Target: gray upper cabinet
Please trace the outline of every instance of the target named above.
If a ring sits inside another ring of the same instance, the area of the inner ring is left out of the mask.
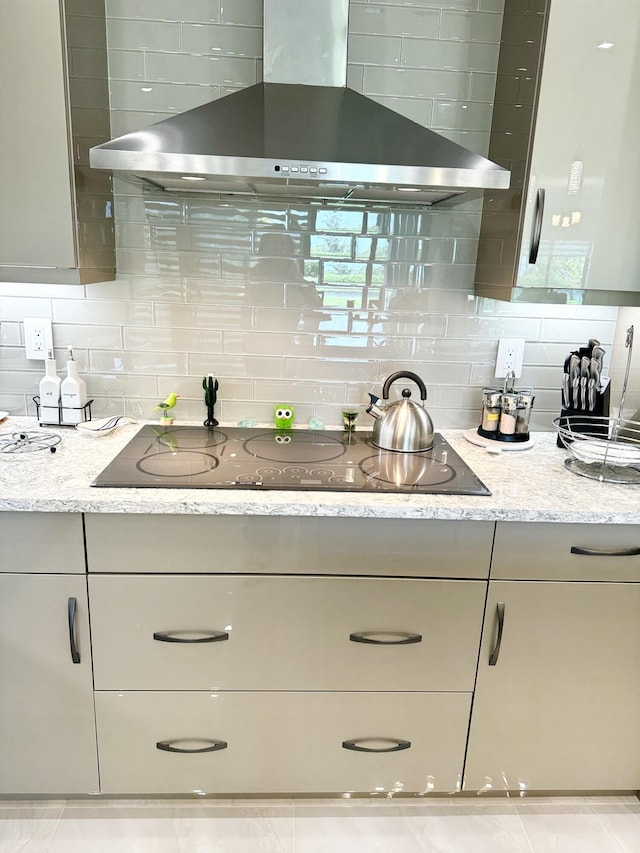
[[[640,135],[640,51],[640,4],[635,0],[618,0],[605,6],[597,0],[506,0],[489,157],[512,170],[512,189],[485,193],[476,278],[476,295],[510,301],[577,304],[640,305],[640,157],[637,141]]]
[[[113,279],[115,271],[115,256],[110,175],[88,168],[88,147],[110,138],[104,0],[31,0],[27,3],[0,3],[0,187],[0,281],[78,284]]]

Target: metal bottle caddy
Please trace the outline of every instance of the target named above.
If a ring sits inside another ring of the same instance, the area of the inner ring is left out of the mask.
[[[78,407],[65,407],[59,402],[57,407],[51,406],[43,407],[39,395],[32,397],[32,399],[36,406],[36,416],[39,422],[40,426],[47,425],[74,426],[78,423],[86,422],[92,420],[91,409],[93,399],[87,401],[85,405]],[[41,408],[50,409],[57,412],[57,419],[54,417],[47,419],[41,418]],[[72,418],[65,417],[65,412],[79,413]]]
[[[523,442],[529,440],[529,424],[532,407],[535,397],[531,389],[515,390],[514,385],[515,376],[511,370],[507,375],[503,389],[489,388],[483,389],[483,399],[482,422],[477,431],[479,435],[492,440],[507,442]]]

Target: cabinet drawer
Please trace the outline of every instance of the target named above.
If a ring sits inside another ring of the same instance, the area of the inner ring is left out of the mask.
[[[95,685],[97,689],[118,690],[473,690],[486,586],[484,581],[255,576],[103,576],[89,577]]]
[[[280,573],[488,578],[494,524],[490,522],[355,518],[305,518],[265,516],[206,516],[96,514],[85,517],[89,572],[170,573]]]
[[[82,520],[82,514],[35,512],[0,512],[0,572],[69,574],[85,572],[84,542]]]
[[[616,581],[640,581],[640,525],[509,523],[497,523],[491,573],[491,578],[498,579]]]
[[[104,692],[95,694],[102,793],[108,794],[271,793],[406,791],[454,791],[459,790],[470,706],[470,694],[425,694],[220,693]],[[346,748],[344,742],[369,749],[409,745],[396,751],[364,752]],[[170,752],[165,748],[190,750],[223,747],[206,752]]]

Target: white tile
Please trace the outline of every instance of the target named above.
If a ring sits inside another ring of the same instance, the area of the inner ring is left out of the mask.
[[[110,374],[106,373],[100,374],[94,373],[87,377],[87,388],[89,397],[101,396],[106,397],[145,396],[154,396],[156,392],[156,375],[134,375],[115,373]]]
[[[237,330],[237,329],[250,330],[252,326],[252,309],[243,307],[207,305],[202,304],[192,305],[179,305],[172,303],[158,303],[155,307],[155,324],[160,327],[181,328],[222,329]]]
[[[126,301],[78,300],[54,299],[53,304],[53,322],[58,323],[149,325],[153,322],[152,302],[138,302]]]
[[[448,98],[465,99],[469,97],[470,75],[456,71],[447,71],[376,67],[367,65],[364,70],[364,92],[381,95],[435,98]]]
[[[323,853],[328,849],[336,853],[435,853],[532,853],[516,811],[509,805],[490,807],[457,806],[428,803],[420,807],[396,805],[371,809],[352,801],[350,807],[337,809],[316,807],[305,808],[296,804],[294,825],[296,841],[296,853]]]
[[[440,11],[436,8],[424,8],[398,5],[390,7],[375,3],[363,4],[352,3],[350,7],[349,22],[350,33],[358,33],[368,35],[410,35],[420,37],[437,37],[440,23]]]
[[[89,357],[91,371],[123,373],[132,373],[155,374],[159,376],[170,374],[187,374],[187,353],[175,353],[159,351],[131,352],[107,350],[92,350]]]
[[[135,805],[131,807],[123,803],[107,807],[67,806],[54,835],[49,850],[53,853],[99,853],[115,851],[129,853],[228,853],[293,853],[293,808],[289,805],[218,803],[166,803],[156,804],[152,801],[142,807]]]
[[[24,415],[28,414],[35,415],[35,411],[33,409],[33,403],[29,402],[29,409],[27,406],[27,402],[24,395],[16,395],[0,393],[0,407],[3,411],[7,411],[11,414],[16,415]]]
[[[229,85],[248,86],[256,82],[255,60],[247,57],[203,56],[175,53],[147,52],[145,58],[146,66],[146,79],[150,81],[166,81],[178,83]]]
[[[148,0],[107,0],[106,5],[107,17],[112,18],[126,18],[134,19],[139,18],[148,20],[191,21],[206,22],[219,20],[219,0],[181,0],[180,6],[176,6],[174,0],[154,0],[153,6],[149,6]]]
[[[480,42],[498,44],[500,39],[502,24],[502,15],[488,12],[462,11],[455,11],[443,10],[440,32],[440,37],[446,39],[455,39],[467,42]]]
[[[3,347],[20,346],[22,345],[21,332],[21,326],[19,322],[0,321],[0,343]]]
[[[463,41],[425,40],[410,38],[404,38],[402,49],[402,66],[406,67],[457,70],[462,72],[475,71],[496,73],[499,49],[498,44],[471,43]]]
[[[261,27],[263,22],[263,5],[262,0],[233,0],[233,2],[221,2],[221,22],[229,24],[235,24],[247,26],[257,26]]]
[[[636,798],[632,798],[636,801],[625,804],[618,804],[614,803],[593,806],[598,820],[605,830],[615,837],[620,853],[640,853],[640,804]]]
[[[7,805],[0,803],[0,853],[46,853],[49,849],[49,845],[63,808],[62,804],[56,804],[52,802],[51,806],[39,804],[35,805],[13,802]]]
[[[51,318],[51,301],[47,298],[22,298],[17,296],[3,295],[0,287],[0,320],[20,321],[25,317]]]
[[[146,20],[123,20],[115,18],[107,18],[107,28],[108,42],[111,48],[133,49],[178,50],[180,46],[180,24],[176,22],[157,22]]]
[[[70,346],[104,348],[118,348],[122,345],[121,336],[121,327],[116,325],[80,324],[76,325],[59,323],[55,323],[53,329],[54,344],[56,348]]]
[[[402,40],[399,36],[394,38],[381,36],[352,34],[349,38],[348,47],[349,61],[358,63],[397,66],[400,62]]]
[[[230,354],[236,353],[259,354],[267,356],[286,356],[291,353],[295,353],[298,357],[311,357],[318,354],[318,343],[315,335],[301,333],[297,334],[249,332],[239,332],[223,331],[223,352]]]
[[[333,360],[307,359],[292,357],[286,357],[286,376],[287,380],[328,381],[351,381],[374,382],[378,375],[378,367],[377,362],[370,360],[355,360]]]
[[[227,24],[223,25],[193,25],[186,23],[182,25],[182,49],[190,52],[208,54],[256,57],[262,54],[262,35],[261,28],[255,27],[238,27]]]
[[[222,334],[219,330],[170,328],[129,327],[124,330],[124,345],[126,349],[138,351],[167,349],[175,353],[206,352],[222,352]]]
[[[614,837],[602,824],[597,813],[597,807],[587,804],[558,805],[551,803],[539,805],[533,803],[519,804],[515,805],[534,853],[621,853],[625,848],[620,846]]]
[[[298,381],[289,388],[287,392],[288,399],[294,404],[303,403],[324,404],[341,406],[346,403],[346,382],[329,382],[317,383]],[[281,382],[262,381],[256,384],[255,395],[256,400],[274,402],[282,397],[283,387]]]
[[[51,297],[83,298],[83,288],[76,285],[44,284],[22,283],[0,282],[0,297],[4,298],[13,296],[30,299],[38,297],[47,299]]]
[[[598,338],[604,345],[609,345],[613,339],[615,328],[615,320],[602,320],[591,319],[587,320],[572,320],[571,325],[571,333],[580,345],[585,345],[590,337]],[[539,339],[549,341],[562,341],[567,340],[567,324],[565,320],[542,319]]]
[[[185,84],[176,85],[151,81],[129,81],[111,80],[110,87],[112,110],[166,111],[177,114],[216,99],[219,94],[215,86],[201,86]]]
[[[192,354],[189,358],[189,374],[204,375],[210,372],[217,376],[223,377],[227,376],[243,378],[248,376],[257,379],[268,378],[273,379],[282,378],[284,374],[284,358],[272,356],[234,355],[210,355]]]

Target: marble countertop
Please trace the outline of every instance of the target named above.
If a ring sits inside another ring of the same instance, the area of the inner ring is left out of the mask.
[[[93,488],[91,482],[135,434],[142,424],[127,425],[100,437],[87,436],[70,427],[39,427],[36,419],[11,416],[0,424],[0,436],[17,431],[56,432],[62,439],[56,452],[0,454],[0,511],[40,511],[65,512],[331,516],[489,520],[640,524],[640,486],[601,483],[576,475],[564,467],[567,451],[556,446],[556,433],[535,433],[532,448],[493,454],[468,442],[462,430],[442,430],[442,434],[492,492],[492,496],[459,496],[370,493],[332,493],[320,491],[275,491],[257,492],[210,489],[187,489]]]

